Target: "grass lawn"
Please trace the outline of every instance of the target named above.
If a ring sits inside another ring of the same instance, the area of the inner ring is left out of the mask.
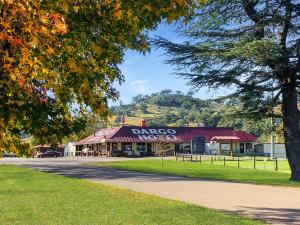
[[[134,225],[163,224],[174,225],[219,224],[237,225],[244,224],[263,224],[262,222],[256,221],[193,205],[144,194],[134,192],[110,186],[98,184],[82,180],[70,178],[23,168],[11,166],[0,166],[0,225],[33,225],[37,224],[41,225],[64,224],[86,224],[91,225],[95,224],[112,225]]]
[[[239,157],[240,159],[239,163],[236,156],[232,158],[228,156],[225,157],[226,160],[225,165],[228,166],[234,167],[238,167],[238,162],[240,167],[240,168],[253,169],[254,167],[254,159],[248,156],[244,157]],[[256,157],[256,161],[255,163],[256,169],[260,170],[264,170],[275,171],[275,160],[270,160],[269,161],[267,157]],[[278,159],[277,162],[278,171],[281,172],[290,173],[290,168],[287,160],[285,159]],[[223,156],[213,156],[213,164],[216,165],[220,165],[224,166],[224,164]],[[202,163],[211,164],[211,156],[203,156],[201,157]],[[197,159],[199,162],[199,156],[197,156]],[[194,159],[196,159],[194,155]]]
[[[203,163],[195,162],[186,162],[170,160],[164,160],[164,167],[162,167],[160,160],[156,159],[152,160],[142,160],[122,161],[116,162],[94,163],[92,165],[108,166],[113,168],[145,172],[152,173],[183,176],[197,178],[201,178],[215,180],[221,180],[239,182],[246,183],[261,184],[272,185],[291,186],[300,187],[300,182],[295,182],[289,181],[289,173],[266,171],[262,170],[258,170],[239,168],[231,166],[223,167],[222,161],[217,162],[221,164],[217,166],[215,161],[213,165],[207,162]]]

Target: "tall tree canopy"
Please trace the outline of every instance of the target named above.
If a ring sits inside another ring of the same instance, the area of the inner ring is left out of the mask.
[[[181,44],[173,43],[162,38],[155,41],[157,45],[165,49],[170,58],[167,62],[178,66],[182,71],[178,74],[189,79],[191,84],[198,88],[205,86],[216,88],[226,87],[231,89],[233,93],[229,97],[239,97],[244,104],[244,110],[252,115],[259,116],[272,114],[274,104],[281,104],[286,151],[291,169],[291,180],[300,180],[300,150],[299,111],[297,105],[297,100],[300,77],[300,4],[298,0],[210,0],[203,9],[200,9],[188,27],[185,33],[192,41]]]
[[[58,143],[64,136],[78,131],[85,126],[84,110],[88,109],[104,118],[108,115],[107,103],[108,99],[116,99],[118,95],[112,84],[116,82],[122,82],[123,78],[118,66],[122,61],[124,50],[128,48],[143,52],[149,49],[145,29],[154,29],[159,22],[165,19],[171,21],[190,14],[196,5],[195,1],[169,0],[156,0],[152,1],[132,0],[128,1],[118,0],[74,0],[0,0],[0,68],[1,72],[0,81],[0,151],[4,149],[20,153],[22,147],[19,139],[21,131],[33,135],[43,142]]]

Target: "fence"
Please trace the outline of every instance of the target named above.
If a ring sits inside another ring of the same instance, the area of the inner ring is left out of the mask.
[[[221,155],[222,156],[214,155],[202,155],[182,154],[176,154],[176,161],[182,160],[184,162],[190,162],[206,164],[218,165],[241,168],[264,170],[268,170],[284,172],[290,172],[289,166],[287,160],[281,159],[276,158],[272,159],[268,157],[255,156],[255,155],[247,157],[233,157]]]

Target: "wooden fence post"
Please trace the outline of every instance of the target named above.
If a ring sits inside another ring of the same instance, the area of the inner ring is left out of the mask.
[[[211,156],[211,164],[213,164],[213,156]]]
[[[238,156],[238,168],[240,168],[240,158]]]
[[[201,156],[200,154],[199,162],[201,163]]]
[[[253,159],[253,163],[254,161],[253,167],[254,165],[254,171],[256,168],[256,156],[254,154]]]
[[[275,171],[278,171],[278,160],[276,156],[275,159]]]
[[[226,159],[224,155],[224,166],[226,166]]]
[[[192,163],[193,157],[192,153],[191,156],[190,160]]]

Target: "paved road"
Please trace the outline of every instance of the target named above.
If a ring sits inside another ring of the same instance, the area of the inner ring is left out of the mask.
[[[60,157],[56,158],[0,158],[0,165],[41,165],[80,165],[85,163],[96,162],[118,161],[129,160],[140,160],[149,159],[149,158],[138,158],[118,157]]]
[[[172,176],[166,176],[136,172],[125,171],[108,168],[101,168],[79,165],[83,160],[72,161],[71,159],[65,163],[55,160],[41,160],[32,162],[20,163],[24,166],[38,169],[44,171],[54,172],[58,174],[71,177],[80,178],[112,185],[114,185],[140,192],[157,195],[163,197],[187,202],[211,208],[232,212],[259,219],[262,219],[271,224],[300,224],[300,188],[273,187],[269,186],[245,184],[217,181],[212,181]]]

